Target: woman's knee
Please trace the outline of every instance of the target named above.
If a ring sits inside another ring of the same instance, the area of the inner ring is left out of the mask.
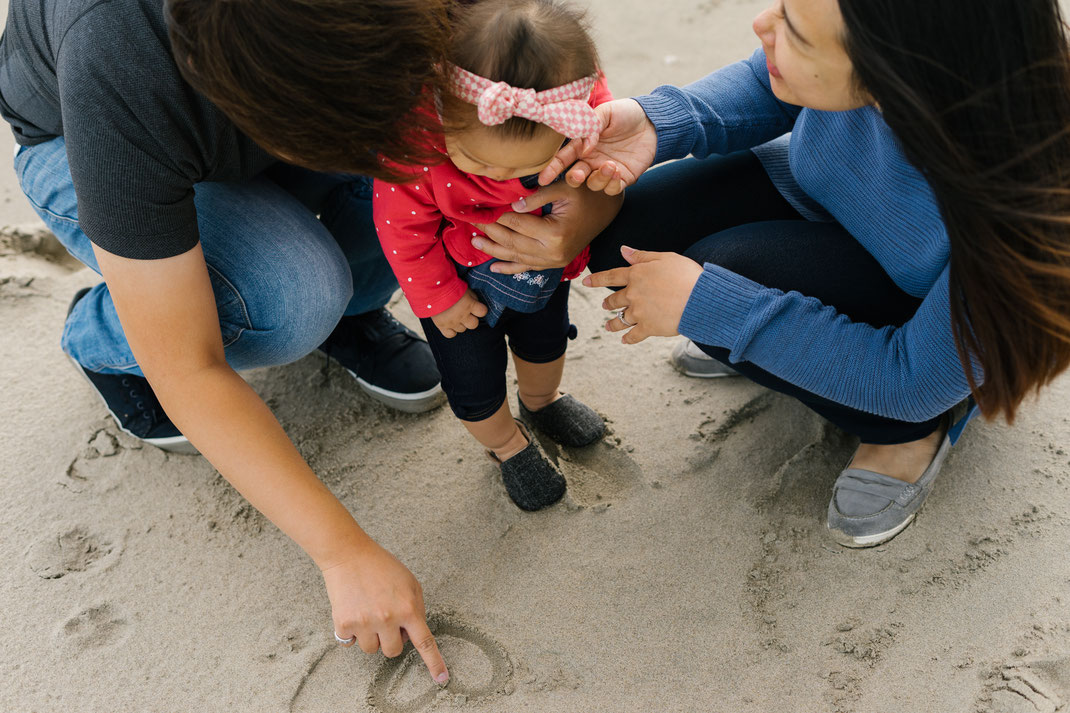
[[[837,224],[799,220],[769,220],[739,225],[708,236],[689,247],[683,254],[701,264],[714,264],[766,286],[786,291],[798,290],[806,294],[813,294],[807,289],[813,281],[822,282],[830,264],[842,262],[842,254],[856,243],[847,231]]]
[[[246,344],[248,360],[261,365],[290,362],[315,349],[337,324],[352,297],[353,281],[347,259],[335,240],[309,209],[269,180],[257,179],[243,184],[198,184],[196,195],[201,241],[210,270],[221,277],[213,280],[225,338],[228,324],[241,334],[236,339]],[[241,345],[229,351],[243,351]]]
[[[271,325],[275,348],[281,352],[281,362],[292,361],[312,351],[325,341],[342,317],[353,295],[352,280],[348,265],[343,257],[334,262],[323,264],[316,270],[300,270],[294,273],[291,280],[279,286],[278,292],[261,313],[267,324]]]
[[[313,351],[326,340],[345,312],[353,291],[349,266],[340,251],[317,251],[306,246],[299,256],[288,250],[280,259],[262,261],[232,281],[223,276],[213,279],[220,321],[229,361],[239,369],[290,363]],[[210,266],[213,276],[218,270]]]

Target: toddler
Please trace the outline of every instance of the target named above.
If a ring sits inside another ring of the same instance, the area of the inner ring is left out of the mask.
[[[534,271],[512,276],[490,272],[491,257],[473,247],[470,241],[483,234],[473,225],[494,223],[514,202],[535,192],[538,174],[566,141],[594,136],[602,127],[592,107],[612,98],[599,70],[596,50],[578,12],[554,0],[484,0],[464,7],[455,18],[446,92],[434,99],[444,132],[431,140],[444,159],[439,165],[394,168],[410,181],[394,184],[377,181],[374,188],[374,219],[383,249],[427,337],[439,368],[451,409],[499,465],[510,498],[523,510],[536,510],[557,502],[565,492],[565,480],[509,410],[506,397],[506,341],[512,353],[517,375],[519,407],[524,420],[560,444],[573,447],[589,445],[604,435],[604,421],[591,409],[560,390],[567,341],[576,334],[568,318],[569,279],[579,276],[588,263],[587,249],[563,269]]]

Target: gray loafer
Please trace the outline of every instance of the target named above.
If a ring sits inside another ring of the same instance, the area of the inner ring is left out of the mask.
[[[735,376],[740,375],[737,371],[706,354],[692,340],[683,340],[675,346],[670,359],[671,365],[678,371],[686,376],[697,378],[715,378]]]
[[[931,491],[934,482],[950,450],[951,441],[946,434],[929,466],[919,479],[912,484],[879,473],[857,468],[846,468],[836,480],[828,509],[827,526],[831,537],[840,545],[853,548],[874,547],[893,538],[909,525]]]

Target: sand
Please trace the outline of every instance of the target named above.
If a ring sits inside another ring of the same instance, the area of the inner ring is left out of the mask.
[[[73,291],[98,279],[54,249],[6,168],[0,176],[0,224],[25,226],[0,232],[0,366],[3,378],[0,531],[0,710],[11,713],[57,711],[364,711],[404,713],[438,710],[559,713],[579,711],[804,711],[1048,713],[1070,709],[1070,378],[1065,377],[1024,408],[1018,425],[974,423],[954,451],[918,521],[890,544],[868,551],[845,551],[827,540],[823,518],[831,484],[854,443],[792,401],[740,380],[701,382],[680,377],[666,362],[673,340],[653,340],[627,349],[601,330],[600,293],[574,288],[574,317],[581,334],[569,353],[565,387],[605,415],[611,428],[605,441],[581,452],[548,448],[570,481],[566,500],[545,512],[525,514],[510,504],[491,464],[446,410],[416,416],[393,413],[366,397],[338,366],[327,370],[320,356],[248,374],[314,468],[366,528],[419,576],[454,679],[445,692],[433,687],[411,654],[392,661],[335,646],[326,596],[314,565],[199,457],[169,455],[120,434],[97,399],[57,347],[66,305]],[[662,82],[686,82],[753,49],[748,23],[762,2],[589,0],[606,67],[616,94],[638,93]]]

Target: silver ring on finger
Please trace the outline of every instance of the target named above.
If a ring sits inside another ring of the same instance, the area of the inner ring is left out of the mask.
[[[617,313],[617,317],[624,325],[628,327],[632,327],[636,326],[636,323],[632,323],[628,321],[625,317],[625,312],[627,307],[620,309]]]
[[[334,637],[338,643],[345,645],[353,644],[356,640],[356,636],[354,635],[346,639],[341,638],[335,630],[334,633]]]

